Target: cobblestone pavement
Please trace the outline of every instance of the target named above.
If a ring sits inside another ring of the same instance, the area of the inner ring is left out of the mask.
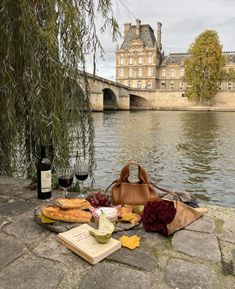
[[[88,263],[56,241],[56,235],[35,223],[33,219],[33,209],[44,202],[36,199],[36,192],[27,188],[27,181],[21,181],[6,177],[0,176],[0,289],[48,289],[52,288],[61,289],[88,289],[92,288],[101,289],[166,289],[170,288],[187,289],[235,289],[235,209],[207,206],[210,212],[183,230],[176,232],[173,236],[166,238],[156,233],[148,233],[142,230],[125,231],[127,235],[138,234],[141,238],[141,247],[132,251],[124,248],[117,251],[101,262],[93,266]],[[117,238],[124,233],[118,233],[113,236]]]

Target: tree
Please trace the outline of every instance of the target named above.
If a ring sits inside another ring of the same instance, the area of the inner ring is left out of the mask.
[[[216,32],[212,30],[207,30],[199,35],[188,51],[190,56],[185,60],[185,80],[188,85],[186,89],[185,93],[189,100],[194,100],[200,103],[204,100],[209,100],[215,96],[219,89],[219,85],[223,79],[224,73],[225,62],[225,58],[222,54],[222,49],[219,38]]]
[[[98,15],[102,16],[103,22],[100,27],[102,32],[111,27],[113,39],[117,36],[118,26],[112,12],[112,5],[110,0],[87,0],[83,1],[73,0],[0,0],[0,124],[0,174],[12,175],[20,171],[29,175],[34,169],[39,153],[40,143],[49,146],[49,155],[55,165],[63,165],[68,164],[72,149],[76,148],[74,153],[79,157],[88,155],[92,166],[94,157],[93,140],[94,132],[89,97],[89,87],[85,73],[87,54],[93,53],[94,63],[97,52],[103,52],[97,33],[98,26],[96,19]]]

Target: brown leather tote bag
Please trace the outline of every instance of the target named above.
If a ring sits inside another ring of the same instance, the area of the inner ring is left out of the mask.
[[[153,185],[149,184],[146,172],[141,165],[135,162],[130,162],[124,166],[120,174],[120,178],[114,181],[106,190],[106,193],[110,186],[112,186],[111,190],[113,203],[115,205],[121,204],[136,205],[145,205],[149,201],[155,200],[159,198],[158,197],[156,190]],[[130,174],[130,170],[129,169],[130,165],[138,165],[138,176],[139,180],[137,183],[133,183],[129,182],[128,178]]]

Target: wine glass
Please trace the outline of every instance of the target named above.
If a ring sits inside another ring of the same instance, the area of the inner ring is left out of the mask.
[[[59,171],[57,172],[59,184],[63,189],[63,196],[66,197],[67,197],[68,193],[67,189],[71,186],[73,182],[74,174],[73,170],[69,168],[62,168],[57,170]]]
[[[81,192],[85,189],[84,188],[83,182],[88,178],[89,170],[89,164],[87,162],[83,161],[79,162],[78,162],[75,167],[75,175],[77,180],[81,182],[80,185],[80,195],[82,198],[86,194]]]

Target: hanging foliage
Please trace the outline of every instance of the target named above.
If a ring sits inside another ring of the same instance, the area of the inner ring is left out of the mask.
[[[55,166],[68,164],[71,152],[75,152],[78,157],[89,157],[92,166],[94,158],[93,140],[94,134],[93,122],[90,108],[89,93],[89,86],[85,74],[86,63],[85,58],[87,54],[92,53],[95,61],[95,56],[98,51],[102,54],[102,48],[97,35],[97,25],[95,21],[98,14],[104,20],[100,28],[103,33],[107,27],[111,28],[113,40],[118,34],[118,25],[113,16],[111,1],[107,0],[19,0],[0,0],[0,108],[0,174],[14,175],[20,172],[29,175],[34,171],[40,145],[45,144],[49,149],[48,154]]]

